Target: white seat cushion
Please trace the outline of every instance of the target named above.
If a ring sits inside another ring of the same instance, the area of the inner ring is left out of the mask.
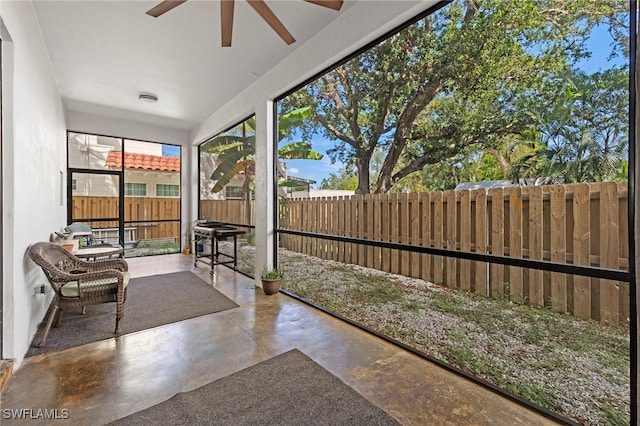
[[[78,283],[76,281],[65,283],[61,288],[61,292],[64,297],[78,297],[79,294],[78,289]],[[98,280],[94,281],[83,282],[81,285],[83,289],[89,289],[92,287],[104,285],[104,280]],[[127,271],[122,272],[123,276],[123,283],[125,289],[129,283],[130,277],[130,273]]]

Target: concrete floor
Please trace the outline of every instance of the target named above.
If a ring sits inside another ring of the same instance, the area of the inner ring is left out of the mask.
[[[266,297],[253,281],[224,267],[218,267],[212,285],[239,304],[237,308],[46,355],[26,359],[10,379],[2,394],[1,405],[2,424],[21,424],[8,418],[6,408],[67,409],[68,419],[55,422],[76,425],[95,425],[104,424],[166,400],[178,392],[189,391],[296,347],[404,425],[542,425],[555,423],[544,417],[482,387],[445,370],[409,352],[282,294]],[[183,255],[160,256],[128,259],[133,278],[190,269],[209,281],[208,267],[201,265],[194,269],[192,257]],[[40,422],[31,420],[23,423],[36,424]],[[49,419],[39,424],[53,424]]]

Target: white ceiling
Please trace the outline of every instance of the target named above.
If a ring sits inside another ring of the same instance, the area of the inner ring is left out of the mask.
[[[161,1],[61,1],[35,0],[34,6],[62,98],[66,109],[179,129],[192,129],[353,5],[354,1],[345,1],[340,12],[298,0],[265,0],[296,40],[288,47],[244,0],[236,0],[235,7],[232,47],[220,47],[220,0],[190,0],[158,18],[149,17],[145,12]],[[152,92],[159,97],[158,103],[144,103],[137,98],[140,92]]]

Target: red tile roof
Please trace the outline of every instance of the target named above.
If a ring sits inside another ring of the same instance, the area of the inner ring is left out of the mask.
[[[125,153],[124,160],[125,168],[130,169],[134,169],[155,170],[180,172],[180,157],[169,157],[135,153]],[[110,151],[106,160],[106,166],[110,168],[122,168],[122,151]]]

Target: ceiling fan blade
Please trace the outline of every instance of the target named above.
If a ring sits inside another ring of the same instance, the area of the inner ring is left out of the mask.
[[[342,6],[343,2],[343,0],[304,0],[310,3],[329,8],[335,10],[340,10]]]
[[[146,12],[149,15],[156,18],[187,1],[188,0],[165,0]]]
[[[247,2],[262,18],[289,46],[291,44],[296,41],[283,24],[266,4],[263,0],[247,0]]]
[[[234,0],[221,0],[221,38],[223,47],[227,47],[231,46],[232,38],[233,23],[234,7]]]

